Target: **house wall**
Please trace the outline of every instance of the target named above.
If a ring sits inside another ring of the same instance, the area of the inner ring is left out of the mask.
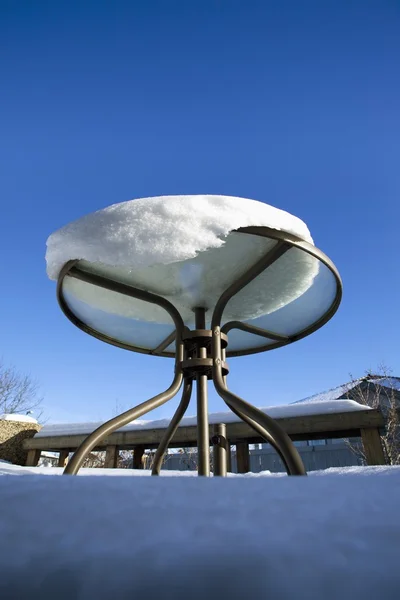
[[[362,404],[365,404],[374,408],[381,408],[384,414],[390,406],[393,400],[399,409],[400,407],[400,391],[393,389],[380,386],[368,381],[364,381],[363,383],[350,390],[339,398],[350,398]]]

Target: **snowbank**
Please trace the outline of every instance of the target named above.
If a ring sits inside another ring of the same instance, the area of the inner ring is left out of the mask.
[[[198,600],[220,594],[232,600],[251,598],[286,600],[302,597],[329,600],[364,600],[368,598],[398,599],[400,585],[398,558],[400,543],[400,521],[397,517],[400,498],[400,474],[394,469],[390,475],[382,477],[350,475],[300,478],[278,477],[235,477],[226,479],[186,477],[132,479],[115,477],[2,477],[0,489],[0,596],[5,599],[12,598],[108,599],[159,598],[166,600]]]

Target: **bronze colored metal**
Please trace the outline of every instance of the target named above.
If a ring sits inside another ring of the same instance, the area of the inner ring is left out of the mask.
[[[242,356],[272,350],[299,340],[311,334],[320,328],[332,318],[339,307],[342,295],[342,284],[340,276],[333,262],[320,250],[311,244],[294,235],[264,227],[248,227],[235,230],[240,233],[265,237],[281,242],[280,251],[285,252],[290,248],[298,248],[316,258],[328,268],[334,276],[337,284],[336,294],[330,307],[322,317],[301,331],[292,336],[283,336],[277,332],[271,332],[243,323],[240,328],[251,333],[272,339],[283,338],[272,344],[241,350],[227,350],[227,357]],[[154,349],[148,349],[119,341],[93,329],[81,321],[69,308],[63,296],[62,285],[65,276],[74,276],[90,284],[89,273],[78,269],[78,260],[67,262],[60,273],[57,286],[57,296],[60,307],[69,320],[86,333],[100,340],[118,347],[139,353],[154,354],[166,357],[174,358],[176,353],[164,351],[173,340],[171,335]],[[131,286],[125,286],[141,295],[132,296],[140,299],[151,302],[155,295]],[[256,264],[256,276],[264,270],[277,259],[268,253],[269,258],[265,262],[264,268],[261,267],[262,262],[266,257]],[[244,287],[243,282],[248,274],[247,272],[228,289],[234,288],[236,293]],[[123,285],[103,278],[111,284],[107,289],[114,291],[119,291]],[[224,324],[223,333],[235,328],[237,322]],[[163,345],[169,339],[168,345]],[[268,264],[269,260],[273,261]]]
[[[196,377],[198,373],[201,375],[205,375],[209,380],[212,379],[212,372],[213,362],[212,358],[193,358],[183,361],[181,364],[182,371],[184,372],[185,377]],[[222,365],[224,375],[227,375],[229,373],[229,369],[228,365],[225,361]]]
[[[180,423],[189,405],[192,393],[192,382],[189,378],[184,381],[182,399],[172,419],[171,420],[162,440],[159,445],[155,455],[152,470],[152,475],[159,475],[161,470],[165,454],[172,439],[177,430]]]
[[[226,425],[221,423],[214,425],[213,430],[213,435],[211,439],[213,446],[213,472],[214,476],[227,477],[227,463],[228,441],[226,437]]]
[[[257,262],[223,292],[213,311],[210,330],[206,329],[206,308],[196,307],[196,330],[189,331],[176,308],[165,298],[135,287],[88,272],[81,268],[78,261],[70,261],[62,268],[57,285],[57,297],[62,311],[78,328],[102,341],[131,351],[175,358],[175,375],[172,383],[166,391],[112,419],[90,434],[77,450],[65,469],[64,474],[76,474],[88,454],[101,441],[116,430],[165,403],[177,393],[185,379],[182,399],[157,451],[152,474],[159,475],[165,453],[189,404],[192,390],[192,380],[197,379],[197,406],[199,475],[208,476],[210,472],[210,448],[207,401],[207,380],[212,378],[217,392],[224,400],[230,409],[275,448],[281,457],[289,475],[306,475],[305,469],[297,450],[288,436],[275,420],[228,390],[225,377],[229,371],[225,356],[240,356],[274,349],[296,341],[312,333],[324,325],[335,313],[340,303],[342,292],[342,284],[336,268],[327,256],[315,247],[295,236],[265,227],[247,227],[236,230],[241,233],[274,239],[277,243]],[[288,336],[266,330],[238,321],[231,321],[221,327],[223,312],[230,299],[292,248],[298,248],[320,260],[334,275],[337,285],[336,294],[331,305],[324,315],[305,329],[292,336]],[[157,305],[165,309],[176,329],[152,350],[122,342],[93,329],[78,318],[69,307],[63,295],[63,282],[66,277],[74,277],[86,283]],[[237,351],[229,351],[227,333],[235,328],[272,340],[273,344]],[[222,443],[224,425],[219,425],[213,440],[216,450],[216,475],[226,475],[226,450]],[[166,348],[175,340],[177,353],[166,352]]]
[[[209,432],[208,409],[208,374],[202,370],[196,370],[196,377],[197,419],[197,435],[198,457],[198,476],[210,476],[210,449]],[[207,358],[207,347],[200,337],[196,350],[196,354],[197,358],[192,358],[192,362],[203,363],[210,360],[212,365],[212,359]],[[199,307],[195,309],[196,329],[204,330],[206,323],[205,317],[206,309]]]

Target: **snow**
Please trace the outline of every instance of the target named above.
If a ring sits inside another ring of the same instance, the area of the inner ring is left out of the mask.
[[[396,474],[400,475],[400,466],[352,466],[348,467],[331,467],[324,470],[310,472],[309,475],[323,476],[324,475],[360,475],[364,476],[371,475],[391,475]]]
[[[236,197],[207,195],[165,196],[139,199],[118,203],[81,218],[62,228],[50,236],[47,243],[47,271],[50,278],[56,280],[63,265],[70,259],[84,259],[90,262],[135,268],[184,261],[211,248],[217,248],[223,245],[222,237],[226,237],[231,231],[240,227],[262,225],[294,234],[311,243],[312,239],[305,223],[286,212],[261,202]]]
[[[316,404],[325,403],[325,402],[330,403],[334,401],[338,401],[338,398],[344,394],[346,394],[354,387],[359,383],[357,382],[355,383],[348,383],[340,385],[327,391],[321,392],[312,396],[308,397],[304,399],[293,402],[294,405],[316,403]]]
[[[342,396],[349,393],[354,388],[359,385],[364,381],[368,383],[382,387],[386,387],[390,390],[396,390],[400,391],[400,378],[396,377],[376,377],[367,379],[361,378],[341,385],[331,389],[297,401],[293,402],[293,404],[331,402],[338,399]]]
[[[242,234],[228,235],[235,229],[248,226],[264,226],[295,234],[306,241],[313,243],[307,226],[298,218],[264,203],[246,199],[226,196],[197,195],[193,196],[167,196],[134,200],[113,205],[86,216],[53,233],[47,241],[47,271],[50,279],[57,279],[61,268],[68,260],[79,259],[81,268],[127,283],[163,296],[176,305],[186,323],[193,322],[193,307],[206,306],[210,312],[222,292],[270,249],[277,243],[270,239]],[[225,315],[226,319],[249,319],[272,313],[304,294],[311,286],[319,270],[318,261],[306,253],[292,250],[288,252],[228,304]],[[64,285],[67,300],[70,296],[90,307],[114,315],[151,322],[171,323],[167,313],[158,307],[84,283],[73,278],[66,278]]]
[[[328,402],[315,402],[285,405],[261,408],[261,411],[276,419],[298,417],[325,414],[371,410],[370,408],[362,405],[352,400],[345,399]],[[102,424],[102,422],[88,423],[54,424],[44,425],[40,432],[39,431],[34,437],[40,437],[89,434]],[[120,429],[117,431],[125,431],[144,430],[165,428],[170,424],[170,419],[159,419],[161,420],[135,422]],[[233,412],[225,412],[211,413],[209,416],[209,423],[211,424],[239,422],[239,419]],[[197,416],[188,416],[183,418],[180,424],[180,427],[197,426]]]
[[[373,383],[379,386],[388,388],[394,390],[400,391],[400,378],[396,377],[384,377],[380,378],[368,379],[368,383]]]
[[[0,597],[5,598],[95,598],[99,599],[160,598],[167,600],[199,600],[220,593],[231,600],[247,598],[271,598],[285,600],[303,597],[328,600],[363,600],[367,598],[398,599],[400,583],[398,560],[400,545],[400,521],[397,517],[400,498],[400,472],[393,468],[382,476],[374,472],[364,476],[352,473],[343,476],[332,473],[304,478],[261,476],[204,479],[190,476],[153,478],[144,476],[132,482],[128,477],[23,477],[3,476],[0,485]]]
[[[397,473],[400,477],[400,466],[351,466],[347,467],[334,467],[322,470],[309,472],[307,476],[342,475],[392,475]],[[32,467],[24,467],[0,460],[0,475],[35,475],[40,476],[45,475],[62,476],[64,469],[63,467],[46,467],[42,466]],[[104,477],[151,477],[151,471],[140,469],[130,469],[118,468],[114,469],[104,468],[80,468],[78,475],[81,477]],[[245,474],[228,473],[228,477],[287,477],[286,472],[278,472],[263,471],[259,472],[249,472]],[[161,471],[161,477],[197,477],[197,471],[183,470],[169,470],[166,469]]]
[[[38,422],[36,419],[28,415],[24,415],[12,413],[13,414],[1,414],[0,416],[0,420],[12,421],[19,422],[29,423],[33,423],[37,424]]]

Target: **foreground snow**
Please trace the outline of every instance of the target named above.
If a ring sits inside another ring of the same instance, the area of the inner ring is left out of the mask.
[[[132,481],[125,477],[0,477],[0,598],[128,599],[199,600],[221,593],[230,600],[273,598],[277,600],[297,598],[355,600],[369,598],[398,599],[400,586],[398,559],[400,548],[400,520],[397,513],[400,500],[400,468],[364,468],[334,469],[306,478],[260,476],[204,479],[190,476],[153,478],[145,477]],[[1,470],[10,473],[60,473],[60,469],[20,468],[1,463]],[[121,471],[107,470],[107,475],[121,475]],[[88,475],[105,475],[94,468]],[[126,475],[136,475],[140,472],[126,471]]]
[[[334,475],[369,475],[373,474],[386,475],[391,475],[396,474],[400,477],[400,466],[368,466],[366,467],[354,466],[352,467],[335,467],[323,470],[310,472],[309,476]],[[16,465],[0,460],[0,475],[62,475],[63,471],[62,467],[24,467]],[[151,476],[151,470],[127,469],[85,468],[79,470],[79,476],[117,476],[126,477],[137,476],[142,477]],[[229,473],[227,477],[286,477],[286,473],[271,473],[269,470],[257,473],[250,472],[246,474],[241,474]],[[161,477],[197,477],[197,471],[166,470],[162,470]]]

